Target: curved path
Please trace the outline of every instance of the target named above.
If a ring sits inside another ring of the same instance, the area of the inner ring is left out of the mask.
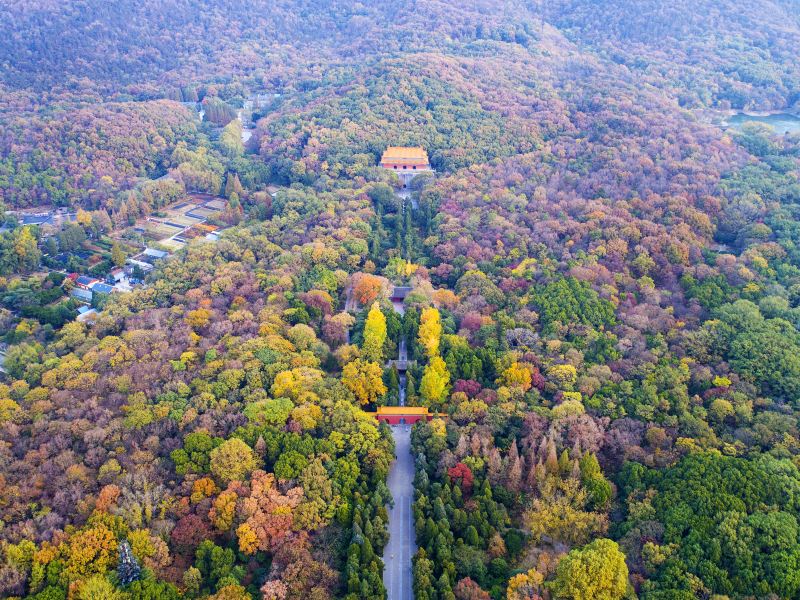
[[[388,600],[413,600],[412,558],[416,551],[415,535],[412,510],[413,494],[414,465],[411,453],[410,436],[410,425],[392,426],[393,437],[395,442],[396,459],[393,464],[388,479],[388,485],[394,500],[394,505],[389,511],[389,540],[384,550],[384,570],[383,579],[388,595]]]

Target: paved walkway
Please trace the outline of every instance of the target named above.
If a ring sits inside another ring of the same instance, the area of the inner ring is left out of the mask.
[[[388,360],[384,368],[389,369],[396,367],[400,375],[401,395],[401,400],[400,405],[403,406],[405,397],[404,393],[406,384],[406,372],[409,368],[409,364],[405,341],[405,337],[400,340],[398,359]]]
[[[399,373],[399,406],[405,406],[407,379],[405,369]],[[398,360],[407,362],[408,359],[406,345],[406,337],[404,336],[400,341],[399,352],[399,356]]]
[[[396,449],[396,459],[393,464],[388,479],[388,485],[394,500],[394,506],[389,511],[389,541],[384,550],[384,573],[383,577],[389,600],[413,600],[412,558],[416,551],[415,535],[412,510],[414,467],[410,446],[410,426],[392,426],[392,431]]]
[[[358,304],[354,296],[352,287],[351,286],[347,288],[346,293],[345,305],[344,308],[345,312],[349,312],[354,313],[358,311]]]
[[[392,426],[396,457],[392,465],[387,482],[394,501],[394,506],[389,509],[389,540],[384,550],[384,570],[383,579],[388,595],[386,600],[414,600],[413,588],[412,559],[416,551],[414,524],[412,509],[413,495],[414,465],[411,453],[410,436],[411,427],[407,425]],[[400,374],[399,405],[405,407],[406,391],[406,374],[404,368]],[[399,361],[407,362],[407,346],[405,335],[399,342],[398,357]],[[405,306],[401,303],[393,303],[395,311],[402,315]]]

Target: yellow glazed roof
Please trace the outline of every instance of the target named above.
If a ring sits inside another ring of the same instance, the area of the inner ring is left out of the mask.
[[[428,161],[428,156],[426,151],[421,147],[388,147],[382,157],[383,161],[395,159],[410,159]]]
[[[412,407],[406,406],[402,407],[398,406],[383,406],[377,408],[377,415],[428,415],[428,407]]]

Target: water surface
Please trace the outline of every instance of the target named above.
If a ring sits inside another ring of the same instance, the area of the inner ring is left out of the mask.
[[[788,133],[792,134],[796,133],[800,133],[800,116],[785,113],[765,115],[750,115],[743,113],[738,113],[727,118],[726,121],[729,126],[737,131],[741,131],[745,123],[750,122],[755,122],[765,124],[769,126],[774,130],[776,134],[781,135]]]

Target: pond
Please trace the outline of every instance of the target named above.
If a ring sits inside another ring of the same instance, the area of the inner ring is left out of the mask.
[[[784,113],[761,115],[750,115],[743,113],[738,113],[725,119],[727,125],[736,130],[740,131],[745,123],[750,122],[756,122],[768,125],[779,135],[800,133],[800,116]]]

